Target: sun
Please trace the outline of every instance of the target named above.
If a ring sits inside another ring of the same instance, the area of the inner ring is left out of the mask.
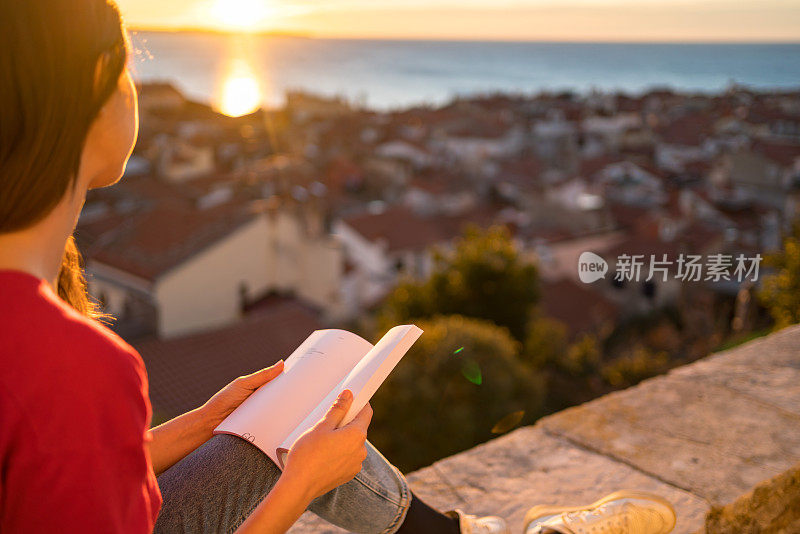
[[[211,14],[214,19],[214,23],[226,30],[243,31],[252,31],[258,29],[273,10],[270,4],[269,0],[215,0],[211,10]]]
[[[236,117],[252,113],[262,105],[263,94],[261,84],[252,66],[242,59],[235,59],[230,64],[227,75],[223,78],[217,105],[219,111],[228,116]]]
[[[222,113],[232,117],[237,117],[252,113],[260,107],[262,95],[260,87],[258,82],[255,78],[247,76],[233,76],[223,81],[222,98],[219,106]]]

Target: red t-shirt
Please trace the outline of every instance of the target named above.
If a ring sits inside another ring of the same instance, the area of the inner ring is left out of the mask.
[[[0,270],[0,531],[4,534],[51,532],[151,533],[162,502],[147,447],[151,416],[145,368],[138,353],[110,330],[78,313],[59,298],[45,281],[24,272]]]

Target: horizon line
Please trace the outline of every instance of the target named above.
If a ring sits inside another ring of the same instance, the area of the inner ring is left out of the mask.
[[[397,36],[387,37],[364,35],[359,36],[325,35],[315,34],[311,32],[275,29],[271,30],[231,30],[198,26],[184,26],[176,27],[137,25],[129,25],[127,31],[136,32],[163,33],[193,33],[219,35],[296,38],[302,39],[337,40],[392,41],[451,42],[523,43],[588,44],[653,44],[700,45],[800,45],[800,39],[792,40],[759,40],[699,39],[676,40],[658,39],[649,40],[641,39],[547,39],[523,38],[513,39],[449,37],[423,37],[415,36],[403,37]]]

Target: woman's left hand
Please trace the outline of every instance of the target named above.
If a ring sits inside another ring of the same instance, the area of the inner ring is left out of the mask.
[[[249,375],[242,376],[234,380],[217,393],[200,408],[204,422],[214,428],[258,388],[274,379],[282,373],[284,362],[281,360],[274,365]]]

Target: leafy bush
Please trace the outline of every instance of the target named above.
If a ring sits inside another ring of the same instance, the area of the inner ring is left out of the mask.
[[[725,506],[715,506],[706,514],[704,534],[776,533],[800,532],[800,464],[796,464],[781,474],[760,483],[747,493]]]
[[[523,352],[525,360],[538,369],[554,365],[563,357],[567,350],[567,328],[562,322],[537,313],[533,316],[528,325]]]
[[[603,378],[612,386],[618,388],[631,386],[645,379],[663,373],[669,365],[669,356],[664,352],[652,352],[643,347],[637,347],[630,353],[620,357],[602,367]]]
[[[792,235],[785,237],[782,250],[765,258],[764,265],[775,270],[774,274],[764,278],[759,297],[762,303],[770,312],[776,324],[776,329],[800,322],[800,220],[794,224]]]
[[[434,251],[434,271],[426,281],[407,280],[401,283],[387,299],[380,313],[380,324],[387,328],[414,318],[456,314],[488,320],[500,326],[507,327],[516,340],[523,341],[529,316],[539,297],[538,272],[535,265],[522,261],[506,227],[496,226],[484,231],[472,224],[457,242],[453,254],[446,254],[438,250]]]
[[[544,390],[543,379],[519,359],[519,345],[506,329],[485,321],[456,315],[413,321],[425,332],[385,382],[372,401],[375,415],[370,430],[370,438],[390,460],[404,470],[414,469],[487,440],[520,424],[532,422],[539,416]]]
[[[585,333],[580,340],[571,345],[561,359],[556,361],[557,366],[562,370],[574,376],[589,376],[596,373],[600,365],[601,355],[596,337]]]

